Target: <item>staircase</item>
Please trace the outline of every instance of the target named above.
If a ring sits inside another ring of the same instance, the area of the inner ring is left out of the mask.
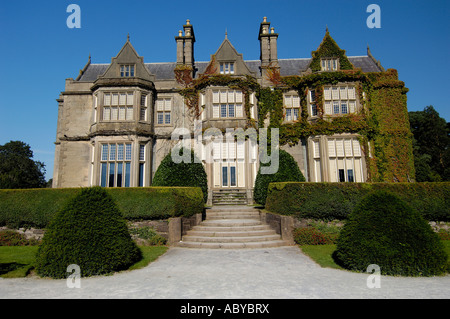
[[[243,206],[215,206],[207,211],[205,220],[199,225],[192,228],[182,239],[177,246],[191,248],[231,249],[242,248],[264,248],[285,246],[289,244],[282,240],[280,236],[267,224],[263,224],[260,220],[259,211],[251,207]]]
[[[221,190],[213,191],[212,194],[212,201],[213,205],[246,205],[247,203],[247,195],[246,190],[242,189],[219,189]]]

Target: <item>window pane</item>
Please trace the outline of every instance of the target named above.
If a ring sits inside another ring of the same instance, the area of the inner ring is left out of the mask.
[[[124,145],[122,144],[118,144],[118,149],[117,160],[119,161],[123,161],[124,157]]]
[[[108,159],[108,144],[102,144],[102,157],[101,155],[102,161],[107,161]]]
[[[107,163],[102,163],[101,166],[101,185],[102,187],[106,187],[107,169]]]
[[[110,164],[109,175],[109,182],[108,186],[110,187],[114,187],[114,183],[115,167],[115,163],[110,163],[109,166]]]
[[[221,106],[221,117],[227,117],[227,105],[223,104]]]
[[[123,163],[118,163],[117,166],[116,186],[118,187],[122,187],[122,177],[123,175],[122,176],[123,171],[122,173],[123,167]]]
[[[335,114],[339,114],[339,102],[335,101],[333,103],[333,113]]]
[[[339,182],[345,182],[345,174],[344,169],[339,169]]]
[[[145,145],[140,145],[139,159],[140,161],[144,161],[145,159]]]
[[[103,112],[103,120],[110,120],[110,111],[111,113],[110,107],[104,107]]]
[[[125,160],[128,161],[132,160],[131,159],[131,144],[126,144],[126,156]]]
[[[165,112],[165,124],[170,124],[171,122],[171,113],[169,112]]]
[[[117,120],[118,118],[118,107],[111,107],[111,120]]]
[[[157,115],[157,124],[164,124],[164,113],[162,112],[158,112]]]
[[[232,104],[230,105],[229,106],[229,111],[228,116],[231,117],[235,117],[235,112],[234,105]]]
[[[299,114],[299,110],[300,109],[296,108],[294,109],[293,110],[294,114],[293,115],[293,120],[298,120]]]
[[[353,169],[350,169],[346,172],[348,172],[348,182],[354,182],[354,178]]]
[[[110,151],[109,160],[114,161],[116,158],[116,146],[115,144],[111,144],[110,147]]]
[[[146,109],[145,107],[141,107],[140,110],[140,119],[141,121],[145,121],[146,119]]]
[[[126,114],[126,120],[133,120],[133,107],[127,107]]]
[[[230,63],[230,73],[233,74],[234,74],[234,63]]]
[[[123,106],[119,108],[119,120],[125,120],[125,109],[126,111],[125,106],[124,108]]]
[[[228,186],[228,177],[227,175],[228,167],[222,167],[222,186]]]
[[[347,114],[348,112],[347,104],[346,102],[342,102],[341,105],[341,113],[343,114]]]
[[[292,109],[288,108],[290,109],[286,109],[286,119],[287,121],[291,121],[292,117]]]
[[[120,68],[120,76],[123,77],[125,76],[125,69],[124,71],[125,67],[122,65]]]
[[[130,71],[130,76],[133,77],[134,77],[134,66],[131,66]]]
[[[145,164],[141,163],[139,165],[139,187],[143,187],[144,185],[144,165]]]
[[[230,168],[230,186],[236,186],[236,167],[232,166]]]
[[[130,163],[125,163],[125,187],[129,187],[130,185],[130,167],[131,167]]]

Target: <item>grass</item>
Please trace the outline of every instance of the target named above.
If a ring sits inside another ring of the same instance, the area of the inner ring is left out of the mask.
[[[0,277],[7,278],[19,278],[26,277],[34,267],[35,258],[38,246],[0,246]],[[143,254],[143,259],[130,267],[129,270],[133,270],[143,268],[155,260],[166,252],[168,248],[167,246],[139,246]]]
[[[301,245],[300,247],[302,251],[314,261],[322,267],[327,268],[344,269],[335,263],[332,257],[333,252],[337,249],[335,244],[331,244],[329,245]],[[450,240],[443,240],[444,248],[447,254],[448,258],[448,265],[447,270],[450,274]]]

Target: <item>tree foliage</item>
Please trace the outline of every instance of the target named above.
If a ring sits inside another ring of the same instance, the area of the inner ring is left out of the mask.
[[[274,182],[304,182],[305,178],[299,168],[297,163],[293,157],[287,152],[283,150],[279,150],[279,164],[278,171],[273,174],[261,174],[261,166],[270,166],[270,163],[265,164],[261,162],[255,181],[254,195],[254,199],[258,204],[265,205],[266,200],[267,196],[269,183]]]
[[[46,186],[45,175],[45,164],[39,161],[33,161],[33,153],[29,145],[21,141],[11,141],[3,145],[0,145],[0,188],[4,189],[39,188]]]
[[[172,158],[172,153],[169,153],[162,161],[154,175],[152,186],[169,186],[192,187],[199,187],[202,189],[204,201],[206,202],[208,194],[207,177],[206,172],[200,160],[196,156],[193,150],[182,148],[181,150],[176,148],[172,151],[179,152],[178,154],[182,157],[185,151],[190,153],[190,161],[187,163],[183,161],[179,163],[175,163]]]
[[[409,112],[411,130],[414,136],[413,147],[416,175],[417,182],[427,182],[450,181],[450,123],[446,122],[432,106],[426,106],[423,111]]]

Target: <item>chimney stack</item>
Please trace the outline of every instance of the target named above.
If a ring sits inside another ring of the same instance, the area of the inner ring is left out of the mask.
[[[177,65],[183,64],[188,65],[193,67],[194,61],[194,47],[195,37],[193,27],[190,23],[190,20],[188,19],[183,27],[183,31],[180,30],[178,35],[175,38],[177,45]],[[184,30],[184,35],[182,34]]]

